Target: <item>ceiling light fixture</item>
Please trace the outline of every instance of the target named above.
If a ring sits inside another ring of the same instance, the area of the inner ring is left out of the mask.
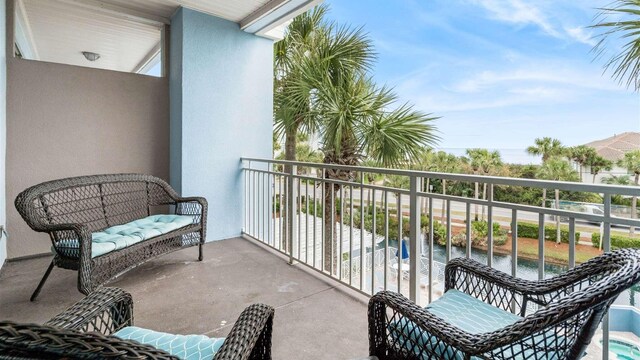
[[[83,51],[82,53],[87,60],[93,62],[99,59],[101,55],[93,52],[86,51]]]

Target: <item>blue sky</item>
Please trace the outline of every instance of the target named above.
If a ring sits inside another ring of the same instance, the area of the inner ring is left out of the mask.
[[[438,148],[465,148],[522,149],[533,143],[536,137],[550,136],[558,138],[566,145],[577,145],[627,131],[640,131],[640,95],[619,85],[601,70],[604,59],[595,60],[591,50],[594,43],[592,30],[584,28],[591,24],[597,12],[595,8],[607,5],[609,0],[325,0],[331,9],[329,17],[339,23],[363,27],[375,44],[378,58],[373,75],[378,83],[393,86],[401,99],[415,104],[416,108],[442,117],[436,124],[442,138]]]

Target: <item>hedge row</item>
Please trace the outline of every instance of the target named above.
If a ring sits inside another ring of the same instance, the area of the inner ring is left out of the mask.
[[[612,250],[624,248],[640,248],[640,238],[632,238],[624,236],[618,235],[611,235],[611,248]],[[600,233],[592,233],[591,239],[592,241],[593,247],[599,248],[600,244]]]
[[[524,223],[518,223],[517,226],[518,236],[521,237],[528,238],[537,239],[538,237],[539,226],[534,224]],[[545,240],[552,241],[557,241],[557,228],[554,226],[545,226]],[[561,243],[569,243],[569,231],[561,227]],[[580,232],[575,232],[575,238],[578,239],[580,238]]]

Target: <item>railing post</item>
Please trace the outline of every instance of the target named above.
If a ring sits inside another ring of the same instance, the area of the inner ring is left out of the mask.
[[[603,247],[603,251],[607,252],[611,251],[611,241],[610,237],[611,229],[611,193],[604,193],[604,211],[603,234],[601,238],[601,242]],[[607,312],[604,317],[602,321],[603,337],[602,336],[603,359],[608,360],[609,358],[609,337],[610,333],[609,322],[609,312]]]
[[[297,200],[297,180],[294,176],[297,172],[297,166],[293,165],[289,174],[287,193],[288,203],[287,212],[288,238],[289,264],[293,264],[295,251],[294,246],[297,242],[297,232],[296,215],[297,211],[296,206]]]
[[[488,230],[487,237],[488,235],[487,242],[488,250],[487,255],[488,261],[487,265],[492,268],[493,264],[494,243],[493,224],[493,205],[494,187],[492,183],[488,185],[488,192],[487,201],[488,199],[487,220]]]
[[[419,304],[420,284],[420,252],[419,248],[420,230],[420,204],[418,200],[419,184],[418,178],[415,176],[410,176],[410,249],[409,253],[410,261],[410,288],[409,290],[410,298],[414,303]]]

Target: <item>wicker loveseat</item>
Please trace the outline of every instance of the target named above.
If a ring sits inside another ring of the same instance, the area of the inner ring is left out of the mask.
[[[202,249],[206,233],[207,201],[200,197],[182,198],[166,182],[156,177],[137,174],[115,174],[76,177],[50,181],[28,188],[16,197],[15,206],[22,217],[34,231],[49,233],[52,244],[53,259],[31,298],[35,299],[54,266],[78,271],[78,290],[86,294],[120,274],[148,260],[169,252],[192,246],[199,245],[199,261],[203,258]]]
[[[578,359],[582,357],[605,313],[619,294],[640,281],[640,251],[626,249],[600,255],[554,278],[538,281],[530,281],[514,278],[470,259],[454,259],[446,267],[445,294],[423,309],[397,293],[382,292],[373,296],[368,306],[370,354],[382,359],[442,359],[446,360],[493,359]]]
[[[255,304],[246,308],[241,314],[226,338],[209,338],[199,335],[184,336],[159,333],[144,329],[152,334],[138,341],[129,339],[133,329],[140,333],[140,328],[133,327],[133,303],[130,295],[121,289],[100,287],[94,292],[68,309],[42,325],[24,324],[0,320],[0,359],[175,359],[213,359],[218,360],[271,359],[271,338],[274,309],[267,305]]]

